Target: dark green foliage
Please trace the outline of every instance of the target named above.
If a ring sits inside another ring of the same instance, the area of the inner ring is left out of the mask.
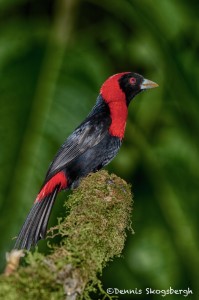
[[[23,0],[8,1],[2,0],[0,6],[0,133],[1,140],[0,151],[0,229],[1,269],[3,269],[5,252],[11,249],[14,243],[12,239],[18,232],[28,212],[41,185],[48,166],[58,148],[64,140],[89,112],[97,96],[101,83],[111,74],[121,71],[136,71],[159,84],[159,88],[139,94],[130,106],[126,133],[123,145],[117,157],[108,168],[129,182],[133,184],[136,206],[134,217],[136,234],[133,238],[129,237],[123,260],[114,261],[106,270],[103,278],[106,287],[130,288],[151,286],[155,288],[166,288],[170,286],[177,288],[193,288],[194,293],[193,298],[198,294],[199,263],[198,248],[198,193],[199,171],[198,148],[199,119],[198,54],[199,44],[198,25],[198,2],[183,0],[144,0],[72,1],[74,7],[60,7],[55,5],[55,1]],[[62,203],[58,199],[51,218],[56,224],[56,217],[61,214]],[[145,299],[145,295],[139,295],[139,299]]]

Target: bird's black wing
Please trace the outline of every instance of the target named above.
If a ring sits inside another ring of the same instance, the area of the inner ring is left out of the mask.
[[[87,150],[95,146],[104,138],[108,131],[108,129],[111,123],[111,119],[110,115],[109,110],[106,104],[101,102],[95,106],[92,111],[82,124],[80,124],[72,134],[68,138],[61,147],[50,166],[46,176],[46,181],[55,174],[67,166],[70,162],[83,153]]]

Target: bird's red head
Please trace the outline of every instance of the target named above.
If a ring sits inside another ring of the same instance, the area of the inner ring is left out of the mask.
[[[107,79],[102,86],[100,92],[105,102],[109,103],[114,102],[126,102],[127,106],[134,97],[140,92],[146,89],[147,89],[159,86],[157,84],[149,80],[144,78],[143,76],[136,73],[130,72],[122,72],[124,73],[119,73],[112,76]]]
[[[130,102],[137,94],[143,90],[151,88],[158,86],[157,84],[151,81],[146,79],[142,76],[136,73],[128,72],[122,72],[124,73],[119,73],[112,76],[107,79],[102,86],[100,92],[103,100],[107,103],[110,110],[110,114],[112,121],[109,129],[109,133],[113,136],[123,139],[128,111],[128,106]]]

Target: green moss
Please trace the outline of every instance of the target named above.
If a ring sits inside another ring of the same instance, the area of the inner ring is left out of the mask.
[[[89,294],[98,286],[101,291],[101,284],[98,278],[107,262],[111,260],[115,256],[119,256],[123,249],[126,236],[125,230],[131,228],[130,220],[132,204],[132,197],[129,185],[126,182],[114,175],[110,175],[105,171],[101,171],[90,175],[86,178],[82,180],[80,187],[73,191],[69,198],[65,203],[66,209],[69,213],[67,217],[60,222],[56,227],[50,229],[49,234],[52,237],[60,234],[62,238],[59,246],[51,243],[51,254],[46,257],[36,251],[33,254],[29,253],[26,259],[27,267],[20,267],[18,271],[9,277],[1,276],[0,281],[0,299],[35,299],[45,300],[64,299],[66,294],[68,299],[90,299]]]

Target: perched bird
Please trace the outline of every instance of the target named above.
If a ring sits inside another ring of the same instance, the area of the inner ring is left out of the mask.
[[[56,197],[59,191],[77,187],[81,179],[91,173],[99,170],[113,159],[119,151],[124,135],[128,111],[128,106],[133,98],[142,91],[147,89],[157,87],[157,84],[136,73],[128,72],[123,72],[110,77],[103,83],[95,105],[87,117],[74,131],[66,140],[57,153],[48,170],[43,184],[38,194],[33,206],[28,215],[17,238],[14,249],[29,249],[37,243],[39,239],[45,238],[49,216]]]

